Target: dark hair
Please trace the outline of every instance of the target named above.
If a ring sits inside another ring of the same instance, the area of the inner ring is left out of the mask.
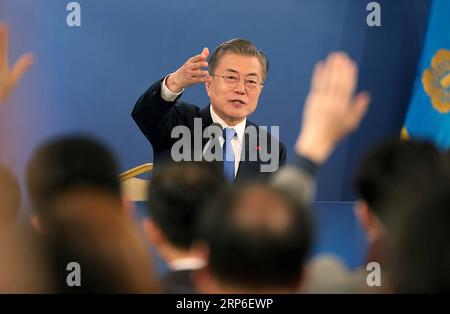
[[[418,202],[411,208],[402,211],[402,215],[398,217],[398,225],[390,251],[393,265],[391,276],[394,292],[407,293],[450,293],[450,246],[449,242],[450,236],[450,185],[448,180],[436,185],[423,201]]]
[[[312,228],[309,213],[303,204],[296,203],[281,191],[260,183],[253,183],[243,187],[234,187],[234,190],[225,193],[204,209],[199,227],[200,231],[200,238],[206,242],[209,248],[209,265],[214,277],[223,282],[237,286],[253,289],[278,287],[282,288],[293,287],[299,283],[302,269],[310,249],[312,238]]]
[[[21,200],[21,196],[19,184],[16,178],[6,167],[0,166],[0,220],[4,220],[5,223],[9,224],[13,224],[17,219],[19,215],[20,209]]]
[[[60,194],[72,188],[83,187],[99,188],[120,198],[120,183],[118,177],[118,169],[114,158],[111,152],[98,141],[86,136],[70,136],[53,139],[41,145],[33,154],[27,166],[26,181],[32,207],[39,215],[43,215],[50,202]]]
[[[259,50],[254,44],[247,40],[238,38],[239,39],[232,39],[221,44],[217,47],[210,57],[209,62],[209,73],[214,74],[215,69],[219,63],[221,58],[227,53],[238,54],[236,55],[252,56],[257,57],[262,67],[263,73],[263,82],[266,78],[269,70],[269,65],[268,60],[264,53]]]
[[[401,191],[406,190],[410,194],[409,198],[417,197],[424,192],[425,188],[432,187],[437,176],[441,174],[444,168],[443,156],[433,144],[425,141],[414,140],[404,141],[400,139],[393,139],[385,142],[378,146],[366,156],[360,165],[356,178],[356,188],[358,196],[364,200],[372,211],[384,222],[386,222],[387,216],[391,214],[388,210],[391,210],[393,201],[398,201],[398,197],[406,195]]]
[[[161,230],[169,242],[180,248],[186,249],[190,247],[195,238],[195,225],[197,221],[198,214],[204,202],[213,197],[223,189],[225,184],[224,180],[213,171],[208,163],[204,162],[186,162],[178,163],[168,161],[158,165],[152,177],[149,187],[149,204],[148,211],[151,217]]]

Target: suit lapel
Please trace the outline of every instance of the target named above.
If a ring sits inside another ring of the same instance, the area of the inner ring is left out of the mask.
[[[235,180],[236,182],[242,180],[242,178],[250,178],[259,172],[259,166],[260,164],[259,159],[259,155],[257,151],[257,147],[250,147],[250,142],[247,138],[248,134],[244,133],[243,141],[242,145],[243,149],[241,155],[241,159],[239,165],[238,171]],[[253,154],[257,153],[257,160],[255,161],[250,160],[250,151]],[[259,131],[257,128],[258,141],[259,143]],[[246,123],[246,129],[249,125],[248,119]]]
[[[209,126],[213,124],[212,116],[211,115],[210,108],[211,104],[200,111],[200,116],[202,119],[202,133]],[[213,165],[214,163],[214,168],[220,173],[224,172],[223,171],[223,161],[212,161]],[[210,139],[208,138],[203,138],[202,141],[202,149],[204,149],[206,144],[207,144]]]
[[[200,112],[200,116],[202,119],[202,132],[209,126],[213,123],[213,121],[210,112],[210,105],[201,110]],[[202,141],[202,148],[204,148],[206,144],[209,140],[208,138],[203,138]]]

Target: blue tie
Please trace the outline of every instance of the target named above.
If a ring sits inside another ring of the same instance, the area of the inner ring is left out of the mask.
[[[236,131],[232,128],[224,128],[223,131],[224,144],[223,145],[224,175],[227,180],[232,183],[235,177],[235,157],[233,148],[232,144],[232,140],[236,135]]]

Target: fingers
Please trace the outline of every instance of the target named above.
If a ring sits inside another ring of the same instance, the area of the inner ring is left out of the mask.
[[[12,82],[13,86],[15,86],[17,82],[21,79],[24,74],[30,67],[34,62],[34,55],[31,53],[27,53],[23,55],[19,58],[19,59],[14,65],[11,72]]]
[[[351,122],[352,128],[356,128],[360,123],[365,114],[366,113],[369,106],[370,100],[370,95],[366,92],[359,92],[355,97],[353,101],[351,113]]]
[[[314,69],[312,78],[311,83],[311,89],[314,90],[320,90],[321,88],[323,71],[324,63],[323,61],[318,61],[320,62],[317,62]]]
[[[356,86],[357,78],[357,65],[344,53],[336,52],[330,54],[327,58],[322,67],[322,71],[320,88],[327,91],[329,93],[335,94],[335,97],[341,96],[350,97],[353,93]]]
[[[172,79],[171,84],[175,89],[173,90],[180,90],[194,84],[199,83],[203,83],[207,81],[209,74],[204,68],[208,67],[208,63],[206,60],[209,54],[209,50],[206,46],[200,54],[194,56],[190,58],[172,75]]]
[[[198,70],[190,72],[190,78],[192,79],[199,78],[203,78],[208,76],[209,75],[208,71],[201,70]]]
[[[8,67],[8,29],[5,23],[0,23],[0,69],[4,69]]]
[[[209,50],[206,46],[204,49],[203,47],[202,53],[194,56],[189,59],[188,62],[193,63],[201,62],[206,61],[207,58],[209,54]]]
[[[195,75],[203,76],[204,74],[198,72],[201,68],[205,68],[208,67],[208,62],[206,62],[206,60],[209,54],[209,50],[205,47],[202,52],[201,54],[195,56],[190,58],[186,63],[187,70],[193,72],[188,74],[190,75],[197,76]],[[198,73],[196,74],[191,74],[193,73]]]
[[[208,63],[206,60],[209,54],[209,50],[206,46],[200,54],[190,58],[184,66],[185,70],[183,71],[186,78],[188,82],[188,84],[192,84],[206,82],[209,76],[208,71],[202,69],[208,67]]]
[[[199,61],[201,62],[189,63],[188,64],[188,68],[189,66],[190,70],[196,70],[207,67],[208,65],[209,64],[205,61]]]
[[[201,54],[204,58],[206,60],[209,54],[209,49],[206,47],[204,47],[202,52]]]
[[[338,83],[336,85],[336,93],[341,95],[342,97],[349,98],[353,97],[354,92],[356,87],[357,79],[357,67],[355,63],[347,56],[346,58],[342,60],[341,66],[339,69],[340,74]]]
[[[201,54],[197,54],[199,55],[196,55],[190,58],[187,62],[190,63],[195,63],[199,62],[204,61],[204,56]]]
[[[336,86],[339,82],[340,68],[344,58],[340,53],[331,53],[328,57],[326,61],[323,80],[323,87],[330,92],[334,92],[337,89]]]

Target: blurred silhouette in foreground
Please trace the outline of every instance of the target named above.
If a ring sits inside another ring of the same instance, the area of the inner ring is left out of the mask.
[[[54,273],[56,290],[60,292],[118,293],[133,292],[157,292],[157,287],[152,268],[152,264],[143,238],[139,234],[131,218],[127,215],[121,195],[117,167],[114,156],[105,146],[94,139],[84,136],[72,136],[53,139],[39,146],[30,159],[27,169],[27,184],[33,212],[32,223],[44,243],[49,264]],[[71,262],[77,263],[81,269],[81,286],[70,286],[66,281],[69,271],[66,267]]]
[[[186,162],[180,163],[168,162],[159,166],[153,175],[149,190],[149,200],[148,211],[151,217],[144,220],[144,227],[150,241],[167,264],[171,270],[162,279],[162,292],[167,293],[191,293],[195,292],[192,280],[192,273],[205,266],[205,260],[192,249],[193,242],[197,239],[196,226],[202,206],[210,200],[215,198],[225,187],[224,179],[211,170],[211,165],[204,162]]]
[[[235,187],[234,191],[225,194],[206,207],[202,214],[199,229],[200,240],[196,245],[197,249],[204,255],[208,265],[196,273],[196,283],[199,292],[208,293],[292,293],[297,291],[301,285],[303,277],[304,265],[310,249],[312,240],[312,228],[309,214],[303,204],[296,202],[285,193],[263,184],[254,184],[244,187]]]

